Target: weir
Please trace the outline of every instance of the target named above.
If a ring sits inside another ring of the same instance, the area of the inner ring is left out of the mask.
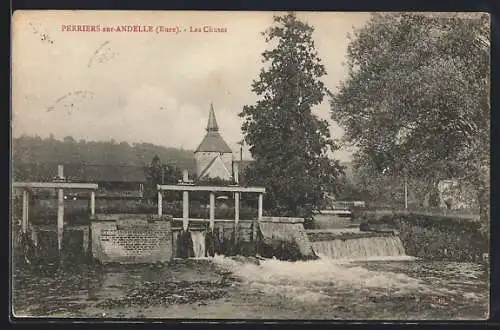
[[[358,230],[349,230],[351,231],[323,232],[308,232],[308,236],[311,242],[313,250],[319,257],[335,259],[355,258],[376,257],[385,257],[406,256],[405,250],[402,242],[396,234],[389,232],[361,232]]]

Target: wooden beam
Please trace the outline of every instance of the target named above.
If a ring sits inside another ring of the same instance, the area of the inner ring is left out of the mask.
[[[35,228],[38,232],[57,232],[57,226],[53,224],[41,225],[36,225],[32,224],[31,226]],[[86,225],[77,225],[67,226],[63,229],[67,232],[70,231],[84,231],[88,229],[89,228],[88,224]]]
[[[98,184],[92,183],[80,183],[58,182],[13,182],[12,185],[15,188],[45,188],[68,189],[98,189]]]
[[[157,185],[158,190],[183,191],[195,191],[218,192],[235,192],[258,193],[265,193],[265,187],[251,187],[229,186],[207,186],[185,185]]]

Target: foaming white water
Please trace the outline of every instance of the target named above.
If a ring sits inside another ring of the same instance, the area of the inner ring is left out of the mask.
[[[235,275],[250,284],[262,286],[266,284],[269,291],[269,285],[289,286],[290,285],[295,286],[299,285],[311,287],[311,285],[332,285],[338,288],[361,289],[370,288],[393,289],[397,291],[408,289],[409,290],[418,290],[422,285],[421,281],[403,274],[390,272],[372,271],[360,266],[348,265],[338,261],[329,259],[320,259],[312,261],[307,261],[289,262],[271,259],[267,259],[263,261],[259,265],[237,261],[227,258],[219,256],[215,256],[213,261],[222,267],[230,271]]]
[[[195,258],[201,258],[205,257],[206,248],[205,247],[205,232],[203,231],[191,231],[191,238],[193,245],[193,250]]]
[[[337,259],[376,257],[384,257],[405,256],[405,251],[399,236],[392,236],[369,237],[364,237],[348,239],[336,239],[325,241],[320,241],[312,242],[312,246],[316,254],[321,257]]]
[[[342,264],[346,264],[354,262],[365,262],[388,261],[410,261],[419,260],[419,258],[412,256],[404,255],[400,255],[398,256],[378,256],[356,257],[349,257],[345,258],[331,259],[334,263]],[[319,256],[321,257],[320,258],[330,259],[331,258]]]

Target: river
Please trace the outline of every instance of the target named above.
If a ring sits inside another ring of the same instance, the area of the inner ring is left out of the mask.
[[[117,265],[101,266],[84,263],[62,266],[58,264],[28,265],[15,267],[13,277],[13,309],[16,316],[42,317],[117,318],[185,318],[220,319],[315,319],[346,320],[367,319],[406,320],[487,319],[489,307],[489,271],[486,265],[466,263],[423,261],[404,256],[387,258],[383,257],[359,260],[340,260],[324,259],[300,262],[288,262],[271,259],[261,260],[216,256],[212,258],[190,259],[174,259],[170,264],[138,265]]]

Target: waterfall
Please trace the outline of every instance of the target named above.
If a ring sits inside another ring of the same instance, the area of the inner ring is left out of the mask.
[[[193,248],[194,257],[197,258],[205,257],[206,250],[205,245],[205,232],[203,231],[191,231],[191,237]]]
[[[337,259],[349,258],[378,257],[389,256],[387,257],[400,256],[406,256],[405,251],[402,243],[399,237],[394,235],[387,236],[371,237],[364,237],[318,241],[312,242],[312,246],[314,251],[318,256],[323,257]]]

